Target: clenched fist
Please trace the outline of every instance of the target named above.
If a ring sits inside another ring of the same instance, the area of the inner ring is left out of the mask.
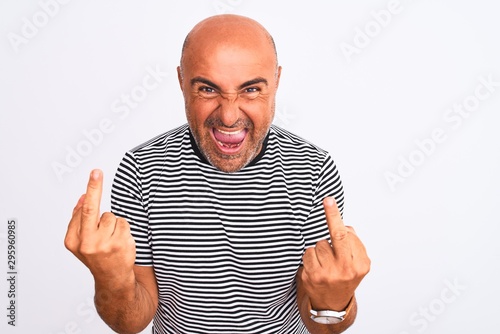
[[[82,195],[73,211],[65,239],[65,246],[69,250],[89,268],[97,283],[104,282],[111,287],[115,282],[117,287],[124,282],[130,282],[134,277],[133,269],[135,260],[135,242],[130,232],[130,226],[125,219],[116,217],[113,213],[107,212],[100,216],[100,204],[102,193],[103,176],[101,170],[93,170],[90,176],[86,193]]]

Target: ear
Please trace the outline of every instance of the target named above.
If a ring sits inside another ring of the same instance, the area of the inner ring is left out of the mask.
[[[178,66],[177,69],[177,74],[179,83],[181,90],[182,92],[183,90],[183,79],[182,70],[180,66]]]
[[[281,73],[282,67],[280,66],[278,66],[276,73],[276,89],[278,88],[280,80]]]

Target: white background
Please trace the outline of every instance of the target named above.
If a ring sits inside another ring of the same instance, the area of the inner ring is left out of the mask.
[[[195,1],[72,1],[54,6],[55,1],[0,1],[0,151],[2,155],[0,198],[0,244],[2,268],[6,268],[6,224],[9,217],[18,219],[18,287],[16,328],[7,325],[7,280],[0,280],[0,333],[111,333],[92,308],[93,280],[87,269],[64,247],[63,240],[72,209],[86,184],[90,169],[98,167],[105,172],[105,190],[101,210],[109,210],[109,194],[113,175],[124,152],[156,135],[185,122],[182,98],[175,73],[184,37],[194,24],[206,17],[224,12],[249,16],[261,22],[274,36],[283,68],[275,122],[330,151],[342,175],[346,194],[345,223],[354,226],[372,257],[372,270],[358,289],[359,309],[358,320],[346,333],[395,334],[434,333],[494,333],[500,328],[499,247],[500,159],[499,109],[500,105],[500,5],[490,0],[328,1],[199,0]],[[156,89],[146,91],[139,88],[150,70],[161,71]],[[126,115],[121,96],[133,94],[141,99]],[[469,103],[463,117],[453,112],[453,106]],[[101,138],[95,133],[101,122],[109,122]],[[431,143],[432,133],[441,131],[437,142]],[[94,133],[93,145],[84,135]],[[488,79],[494,83],[487,87],[480,81]],[[67,158],[79,149],[82,156]],[[43,3],[51,4],[46,15]],[[392,175],[392,186],[386,175]]]

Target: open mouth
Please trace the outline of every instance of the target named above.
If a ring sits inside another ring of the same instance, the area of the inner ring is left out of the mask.
[[[248,130],[244,128],[239,130],[233,131],[226,131],[214,128],[213,127],[212,133],[215,141],[218,147],[223,153],[228,154],[233,154],[237,152],[241,146],[245,139],[247,134]]]

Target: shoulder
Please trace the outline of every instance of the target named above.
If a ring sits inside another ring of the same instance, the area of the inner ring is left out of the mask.
[[[324,159],[329,156],[329,153],[323,149],[300,136],[297,135],[276,125],[271,125],[270,132],[270,141],[271,145],[279,146],[280,149],[288,154],[294,153],[299,154],[303,156],[311,156],[317,158],[322,158]]]
[[[158,149],[165,151],[166,145],[175,145],[176,142],[179,146],[187,138],[189,138],[189,128],[187,124],[182,125],[156,136],[145,142],[129,150],[129,152],[136,155],[138,154],[140,155],[145,153],[154,151]]]
[[[178,161],[190,150],[189,129],[187,123],[158,135],[143,143],[127,151],[122,160],[121,165],[128,166],[135,169],[150,168],[156,168],[165,164],[170,161]]]

